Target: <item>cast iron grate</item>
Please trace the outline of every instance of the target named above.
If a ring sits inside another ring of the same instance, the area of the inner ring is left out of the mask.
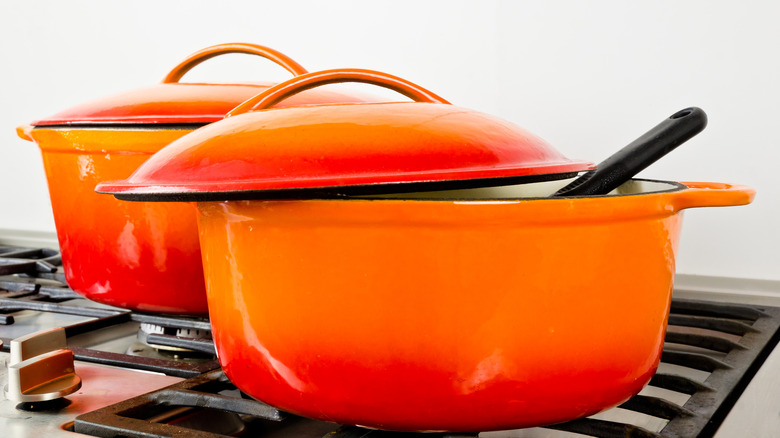
[[[64,274],[54,275],[57,271],[57,267],[61,264],[61,260],[60,253],[56,250],[41,248],[30,248],[7,246],[0,246],[0,275],[19,274],[31,274],[37,276],[51,278],[65,283]]]
[[[659,371],[650,382],[649,387],[689,397],[684,403],[676,403],[663,397],[637,395],[616,409],[651,417],[663,423],[656,431],[640,425],[598,418],[587,418],[546,427],[583,436],[633,438],[658,437],[711,437],[780,338],[780,308],[757,306],[723,304],[701,301],[674,299],[672,305],[661,370],[664,366],[704,374],[707,378],[691,378],[682,373]],[[101,437],[125,436],[130,437],[206,437],[225,436],[224,431],[194,430],[177,419],[168,424],[157,420],[167,417],[160,412],[185,410],[190,415],[206,406],[213,412],[231,412],[240,417],[249,436],[284,436],[340,438],[396,438],[417,436],[434,437],[477,436],[473,434],[421,434],[380,431],[315,421],[286,414],[261,403],[244,399],[240,394],[226,395],[220,392],[235,390],[219,369],[200,376],[78,417],[75,421],[75,431]],[[492,433],[478,434],[488,438]],[[521,431],[512,436],[523,436]]]
[[[149,314],[104,306],[95,307],[82,305],[87,300],[67,286],[61,267],[61,258],[58,251],[49,249],[0,246],[0,326],[15,324],[14,314],[23,311],[32,311],[80,316],[92,319],[65,326],[66,337],[70,337],[107,328],[128,322],[145,323],[167,328],[196,330],[210,332],[211,327],[207,318],[180,317]],[[79,347],[71,347],[75,360],[163,373],[174,376],[187,378],[196,376],[219,367],[216,360],[200,363],[164,359],[109,352]],[[147,342],[157,345],[187,349],[215,356],[214,343],[207,339],[194,339],[156,333],[147,335]],[[1,348],[8,352],[11,339],[0,336]]]

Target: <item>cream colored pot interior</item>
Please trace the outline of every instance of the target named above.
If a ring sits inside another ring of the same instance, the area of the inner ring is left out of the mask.
[[[468,189],[388,194],[359,196],[359,198],[382,199],[453,199],[457,200],[468,199],[490,200],[501,199],[536,198],[545,198],[549,197],[558,190],[571,182],[574,178],[561,180],[492,187],[487,187]],[[662,192],[676,190],[683,188],[680,184],[666,181],[631,180],[604,196],[633,195]]]

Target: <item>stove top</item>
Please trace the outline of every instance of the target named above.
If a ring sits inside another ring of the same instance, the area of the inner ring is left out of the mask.
[[[0,384],[6,384],[11,340],[51,327],[65,327],[68,347],[74,352],[76,372],[83,380],[83,387],[60,402],[26,404],[0,399],[0,429],[11,432],[9,436],[116,436],[139,437],[168,436],[282,436],[343,438],[360,437],[395,437],[415,435],[363,429],[296,417],[245,397],[227,380],[218,365],[208,334],[210,327],[207,319],[169,317],[132,312],[89,302],[67,288],[58,267],[60,260],[55,251],[0,246]],[[685,291],[675,291],[661,366],[649,385],[638,395],[618,407],[588,418],[542,428],[479,433],[482,438],[522,438],[590,436],[605,437],[683,437],[774,436],[779,423],[780,395],[773,394],[780,377],[776,371],[780,365],[780,351],[772,352],[780,337],[780,308],[759,304],[730,304],[681,298]],[[194,331],[205,336],[193,338]]]

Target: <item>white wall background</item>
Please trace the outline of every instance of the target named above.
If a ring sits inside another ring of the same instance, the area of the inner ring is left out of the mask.
[[[40,156],[36,146],[15,137],[15,125],[32,121],[87,100],[156,83],[176,63],[191,52],[216,43],[242,41],[264,44],[286,53],[311,70],[341,67],[358,67],[385,71],[419,83],[458,105],[498,115],[536,132],[570,157],[587,158],[597,162],[677,110],[694,105],[707,110],[711,123],[703,133],[640,175],[650,178],[734,182],[751,185],[759,191],[755,203],[749,207],[690,210],[686,216],[677,271],[682,273],[780,280],[780,233],[776,230],[780,219],[780,133],[780,2],[675,1],[637,2],[603,1],[314,1],[262,2],[158,1],[49,1],[2,1],[0,7],[0,228],[50,231],[54,229]],[[286,72],[259,58],[232,55],[208,61],[185,78],[193,80],[287,79]]]

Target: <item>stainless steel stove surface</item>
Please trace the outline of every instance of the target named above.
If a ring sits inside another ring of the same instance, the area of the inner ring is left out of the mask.
[[[130,437],[183,436],[347,437],[396,437],[414,435],[362,429],[296,417],[244,397],[221,373],[213,352],[207,319],[172,318],[136,313],[92,303],[69,290],[55,266],[60,262],[56,252],[0,247],[0,385],[7,385],[10,341],[47,328],[64,327],[68,346],[75,354],[75,372],[82,378],[82,388],[59,401],[26,403],[0,399],[0,428],[3,437],[50,436],[125,436]],[[623,405],[586,419],[544,428],[479,433],[482,438],[524,438],[594,436],[615,437],[766,437],[779,436],[780,421],[780,349],[773,349],[780,335],[780,298],[772,293],[745,294],[733,284],[723,284],[721,293],[702,292],[678,282],[660,369],[649,386]],[[182,333],[203,332],[204,338],[180,337]],[[715,300],[747,303],[726,306]],[[19,257],[27,261],[8,261]]]

